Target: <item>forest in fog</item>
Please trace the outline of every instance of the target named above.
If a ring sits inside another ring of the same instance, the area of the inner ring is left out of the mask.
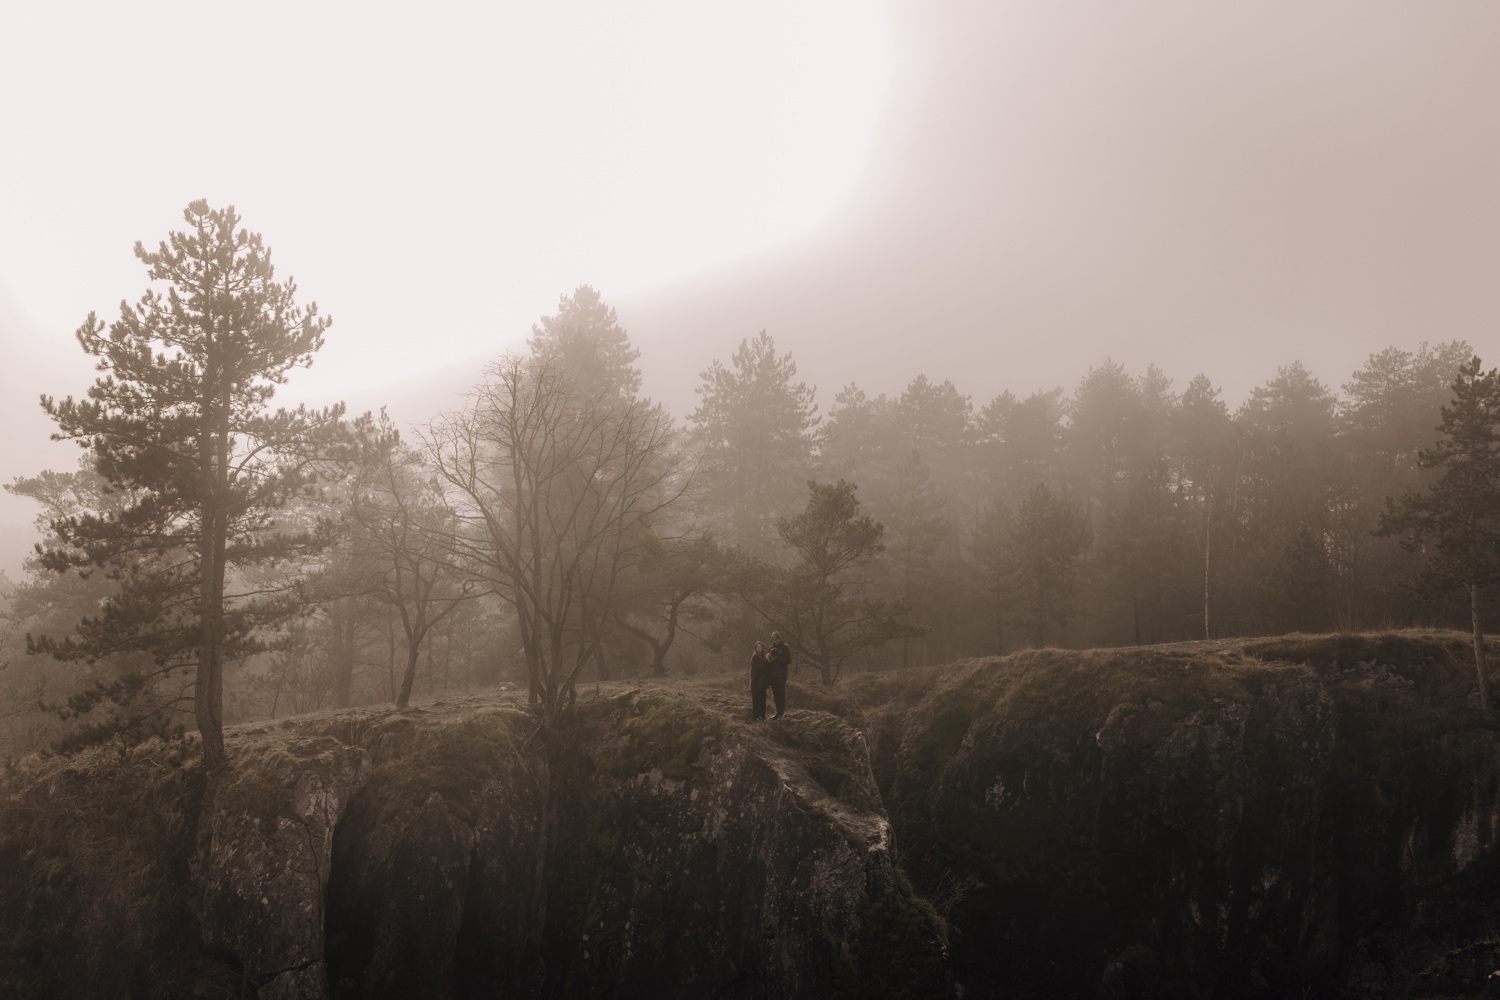
[[[1179,384],[1155,367],[1133,372],[1107,358],[1081,359],[1074,385],[978,400],[960,391],[965,372],[917,372],[899,392],[874,394],[854,384],[820,395],[797,375],[796,347],[765,330],[718,346],[691,413],[671,413],[642,395],[638,353],[610,305],[591,287],[577,287],[533,327],[526,353],[496,358],[472,389],[425,426],[399,430],[383,417],[275,408],[271,391],[317,352],[327,323],[273,279],[268,254],[228,216],[194,203],[187,237],[140,257],[173,294],[148,296],[108,326],[92,317],[78,335],[105,373],[88,398],[43,399],[62,434],[85,444],[78,466],[15,479],[6,489],[36,501],[43,542],[20,581],[4,581],[0,687],[0,756],[195,729],[210,695],[220,724],[507,685],[553,718],[565,712],[584,683],[745,670],[751,644],[778,628],[795,649],[794,678],[810,682],[1042,646],[1111,646],[1274,633],[1470,625],[1469,595],[1413,588],[1427,555],[1398,532],[1377,533],[1389,499],[1424,490],[1441,471],[1420,463],[1473,349],[1462,341],[1399,344],[1365,358],[1340,385],[1325,384],[1292,358],[1244,401],[1224,400],[1210,371]],[[217,266],[240,269],[238,290],[216,300],[205,274]],[[204,391],[236,351],[249,360],[220,396]],[[204,451],[209,420],[223,426],[221,453]],[[213,310],[244,322],[227,340]],[[187,329],[211,330],[195,348]],[[60,397],[83,387],[43,386]]]

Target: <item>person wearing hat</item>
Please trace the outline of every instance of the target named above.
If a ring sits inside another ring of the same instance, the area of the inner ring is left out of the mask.
[[[773,719],[779,719],[784,715],[785,693],[789,667],[792,661],[792,654],[789,646],[784,643],[779,632],[773,632],[771,636],[771,644],[765,655],[766,663],[764,675],[773,695],[776,709]],[[764,688],[760,688],[759,702],[764,712]]]

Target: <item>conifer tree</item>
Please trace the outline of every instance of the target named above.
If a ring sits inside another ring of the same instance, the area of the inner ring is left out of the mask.
[[[1037,648],[1044,644],[1048,625],[1065,623],[1069,612],[1068,604],[1077,591],[1079,562],[1089,539],[1088,524],[1082,513],[1044,484],[1037,483],[1017,510],[1013,521],[1010,544],[1019,616],[1029,629]]]
[[[762,558],[774,549],[774,526],[778,517],[793,513],[812,462],[813,430],[818,422],[814,388],[796,380],[797,368],[790,354],[777,355],[773,339],[763,330],[755,338],[742,341],[727,367],[717,360],[702,374],[701,403],[689,419],[694,423],[693,437],[702,455],[701,475],[709,508],[721,524],[720,537]]]
[[[1441,476],[1423,493],[1410,493],[1390,502],[1377,532],[1405,536],[1404,544],[1425,554],[1428,562],[1415,583],[1419,592],[1428,597],[1462,587],[1469,595],[1475,662],[1482,710],[1487,721],[1493,723],[1482,614],[1484,592],[1500,584],[1500,368],[1485,372],[1477,355],[1461,367],[1452,385],[1453,399],[1441,410],[1440,439],[1433,447],[1419,452],[1419,462],[1424,468],[1441,469]]]
[[[897,466],[895,480],[884,507],[884,523],[887,529],[890,569],[895,592],[906,606],[921,610],[923,620],[932,621],[945,603],[951,603],[951,595],[944,593],[942,573],[935,571],[934,564],[938,549],[950,532],[950,524],[945,514],[947,499],[935,486],[927,466],[914,450],[906,461]],[[902,666],[910,666],[910,642],[902,640]]]
[[[972,549],[977,587],[978,606],[991,625],[994,639],[993,652],[998,655],[1007,651],[1007,627],[1013,617],[1018,596],[1011,542],[1014,516],[1012,509],[1004,500],[995,499],[977,522],[973,535]]]
[[[631,343],[627,332],[619,325],[615,309],[604,303],[598,291],[587,285],[579,285],[571,296],[561,295],[556,315],[543,317],[533,326],[528,345],[533,357],[560,370],[570,378],[576,391],[583,397],[628,401],[638,396],[642,375],[635,365],[640,353]]]
[[[921,636],[928,630],[912,622],[905,604],[872,598],[871,567],[884,551],[884,526],[861,511],[854,484],[843,481],[829,485],[808,481],[809,499],[801,513],[777,520],[777,534],[799,559],[786,571],[756,560],[748,560],[737,587],[750,606],[788,641],[798,656],[811,661],[818,668],[824,685],[834,685],[844,664],[859,654],[895,639]]]
[[[294,281],[275,281],[270,252],[259,235],[246,232],[234,207],[214,210],[201,199],[185,209],[186,231],[174,232],[152,252],[138,242],[133,253],[166,291],[150,290],[133,306],[122,302],[119,318],[107,327],[92,313],[76,335],[102,372],[83,400],[42,398],[43,407],[59,426],[55,438],[74,440],[92,452],[95,469],[113,491],[130,499],[117,508],[79,512],[53,522],[58,541],[42,558],[49,570],[102,568],[120,580],[121,590],[65,640],[42,639],[35,645],[65,659],[90,659],[121,650],[149,651],[158,663],[195,667],[194,710],[208,765],[224,760],[222,690],[225,663],[263,647],[257,633],[290,610],[286,599],[234,592],[235,573],[295,558],[317,544],[310,531],[289,530],[277,515],[289,499],[313,490],[322,463],[348,458],[355,438],[342,420],[343,407],[268,411],[268,403],[291,369],[309,365],[330,323],[314,306],[298,307]]]
[[[1190,381],[1171,420],[1172,449],[1180,491],[1189,506],[1197,505],[1195,534],[1200,545],[1202,573],[1201,634],[1204,639],[1212,638],[1212,604],[1215,551],[1213,543],[1216,529],[1215,509],[1222,503],[1222,495],[1230,490],[1228,483],[1232,476],[1231,445],[1236,430],[1226,406],[1206,375],[1200,373]]]

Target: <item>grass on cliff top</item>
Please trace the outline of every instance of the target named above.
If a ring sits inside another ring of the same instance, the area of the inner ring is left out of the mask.
[[[664,777],[676,780],[690,780],[705,752],[712,753],[718,749],[733,724],[722,712],[715,711],[696,699],[664,691],[647,692],[637,688],[608,697],[586,701],[580,714],[586,727],[605,727],[612,730],[611,753],[598,763],[613,777],[625,780],[657,768]]]
[[[465,699],[443,706],[374,712],[358,720],[330,719],[335,729],[347,724],[349,741],[369,752],[374,766],[368,784],[359,797],[358,807],[379,814],[388,806],[423,802],[434,793],[440,795],[448,811],[463,822],[473,822],[478,796],[485,785],[495,782],[530,781],[530,768],[525,759],[524,746],[536,725],[527,713],[508,703],[498,705],[479,699]]]

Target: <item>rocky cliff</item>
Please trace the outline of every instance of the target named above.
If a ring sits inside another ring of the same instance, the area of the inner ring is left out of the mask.
[[[362,710],[242,727],[230,733],[231,765],[205,775],[190,745],[157,744],[21,762],[6,777],[0,801],[0,989],[5,995],[76,997],[1087,997],[1484,997],[1499,963],[1500,744],[1472,705],[1472,666],[1461,636],[1404,633],[1378,636],[1302,637],[1079,652],[1045,650],[921,671],[855,677],[832,692],[793,685],[793,712],[778,724],[748,722],[737,681],[608,688],[584,700],[569,736],[543,749],[522,706],[502,698],[454,699],[404,711]]]
[[[1480,723],[1470,647],[1462,636],[1406,633],[1374,636],[1303,637],[1080,652],[1045,650],[952,666],[921,687],[890,675],[844,695],[844,711],[868,731],[877,775],[907,872],[953,923],[955,972],[968,997],[1479,997],[1499,985],[1488,978],[1500,967],[1500,855],[1500,740]]]
[[[0,822],[0,992],[7,996],[312,998],[333,997],[858,997],[887,984],[912,997],[951,992],[941,925],[898,873],[863,734],[831,714],[805,711],[774,726],[749,723],[738,701],[715,691],[617,690],[586,703],[566,740],[541,752],[531,717],[514,703],[482,699],[448,701],[402,712],[358,711],[239,728],[230,734],[230,766],[204,775],[190,745],[92,751],[61,759],[27,761],[8,777]]]

